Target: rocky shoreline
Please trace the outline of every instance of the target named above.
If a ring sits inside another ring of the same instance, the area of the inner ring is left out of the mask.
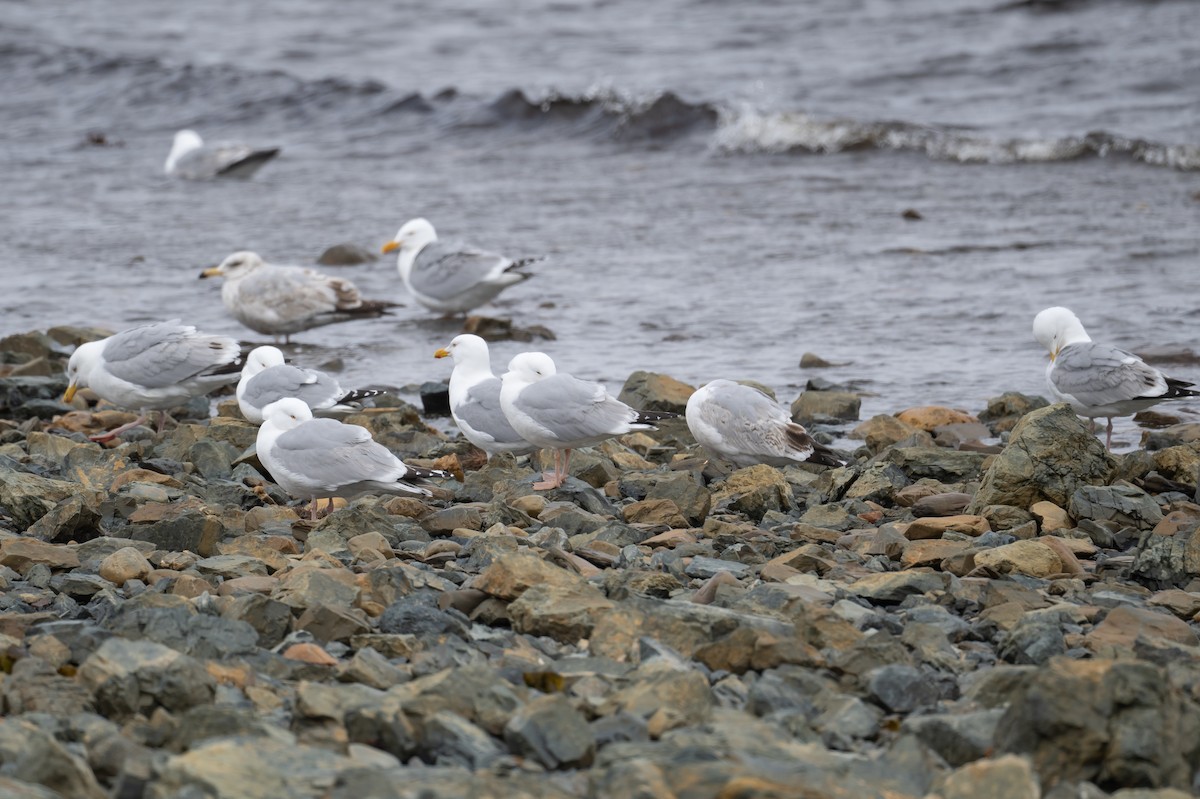
[[[140,428],[104,447],[85,436],[133,415],[61,405],[65,356],[98,331],[60,328],[0,340],[0,795],[17,799],[123,799],[441,797],[880,797],[1181,798],[1200,790],[1200,436],[1191,424],[1148,433],[1144,450],[1112,456],[1069,409],[1012,393],[997,397],[977,417],[938,407],[858,421],[857,398],[846,392],[807,390],[792,413],[827,437],[847,435],[861,444],[843,468],[755,466],[731,472],[705,459],[680,419],[577,454],[564,487],[539,494],[526,459],[492,458],[429,425],[403,401],[350,418],[411,463],[456,471],[433,500],[363,498],[314,523],[301,519],[252,456],[255,431],[226,400],[212,419],[204,399],[159,436]],[[666,376],[634,373],[620,398],[647,409],[681,411],[690,389]]]

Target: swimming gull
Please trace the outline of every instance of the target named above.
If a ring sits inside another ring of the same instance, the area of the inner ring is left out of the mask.
[[[272,402],[287,397],[295,397],[303,400],[316,415],[354,411],[361,400],[386,393],[381,390],[344,390],[334,377],[316,370],[297,367],[286,363],[283,353],[277,348],[270,346],[260,346],[250,352],[246,359],[236,391],[239,407],[244,417],[253,424],[263,423],[263,409]]]
[[[843,463],[828,448],[814,440],[802,426],[794,422],[780,405],[760,390],[725,379],[718,379],[710,382],[693,393],[687,402],[686,419],[689,429],[698,442],[708,451],[740,468],[760,463],[778,466],[807,462],[830,466],[839,466]]]
[[[67,370],[69,384],[62,400],[71,402],[79,388],[88,387],[99,397],[120,407],[141,411],[139,418],[108,433],[92,438],[97,441],[108,440],[145,421],[147,410],[159,410],[159,433],[167,421],[163,409],[174,407],[238,379],[240,344],[230,337],[204,334],[177,319],[132,328],[103,339],[79,345],[69,360]]]
[[[463,334],[454,338],[448,346],[437,350],[434,354],[436,358],[453,357],[454,365],[449,382],[449,402],[452,416],[466,438],[490,456],[502,452],[523,454],[535,451],[536,447],[523,439],[512,427],[500,406],[501,380],[493,374],[490,364],[489,349],[485,340],[473,334]]]
[[[552,475],[543,474],[543,481],[534,484],[535,490],[560,487],[567,477],[571,451],[576,448],[592,445],[633,430],[653,428],[651,422],[677,417],[675,413],[638,411],[610,395],[602,384],[581,380],[565,373],[558,373],[551,357],[538,351],[517,354],[509,363],[509,371],[503,375],[500,399],[503,411],[515,431],[533,445],[554,450],[554,471]]]
[[[206,146],[197,132],[185,129],[177,132],[164,167],[165,174],[186,179],[201,180],[219,177],[248,178],[280,152],[280,147],[254,148],[243,144],[223,143]]]
[[[223,303],[237,320],[254,331],[290,340],[292,334],[319,326],[357,319],[377,317],[388,313],[394,302],[363,300],[357,287],[348,280],[328,276],[313,269],[296,266],[268,264],[255,252],[241,251],[229,255],[220,265],[201,271],[200,278],[225,277],[221,295]]]
[[[1075,412],[1091,419],[1093,428],[1097,417],[1107,417],[1106,448],[1111,449],[1113,417],[1133,414],[1166,400],[1200,396],[1200,392],[1188,388],[1192,383],[1170,378],[1135,355],[1114,346],[1093,342],[1074,313],[1064,307],[1050,307],[1038,313],[1033,324],[1033,337],[1051,353],[1046,373],[1048,389],[1057,401],[1069,403]]]
[[[411,496],[430,496],[432,491],[416,482],[429,478],[450,478],[447,472],[409,466],[384,446],[374,441],[366,428],[326,418],[314,418],[308,406],[298,398],[285,398],[268,404],[263,412],[265,420],[257,433],[256,450],[259,459],[277,484],[293,497],[312,501],[310,516],[316,519],[316,499],[337,497],[351,498],[364,494],[380,493]]]
[[[397,265],[402,281],[416,300],[427,308],[447,314],[464,313],[491,300],[506,288],[529,278],[529,274],[516,270],[541,258],[513,259],[466,245],[439,242],[434,226],[422,217],[405,222],[393,240],[383,245],[382,252],[387,253],[398,250]]]

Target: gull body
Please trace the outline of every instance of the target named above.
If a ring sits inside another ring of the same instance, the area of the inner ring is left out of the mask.
[[[271,402],[288,397],[300,398],[317,415],[356,411],[356,405],[351,404],[386,392],[379,390],[344,390],[334,377],[317,370],[302,368],[287,364],[282,352],[277,347],[263,346],[252,350],[246,358],[236,390],[239,407],[244,417],[253,424],[263,424],[263,411]]]
[[[348,280],[328,276],[315,270],[297,266],[268,264],[255,252],[241,251],[228,255],[220,265],[201,271],[200,278],[223,277],[225,281],[221,293],[223,303],[232,315],[245,326],[257,332],[287,339],[293,334],[324,325],[364,318],[372,318],[387,314],[394,303],[364,300],[356,286]]]
[[[194,180],[202,180],[216,178],[250,178],[260,167],[280,153],[280,147],[254,148],[242,144],[224,143],[208,146],[195,131],[186,129],[176,132],[172,147],[164,165],[166,175]]]
[[[698,442],[708,451],[740,468],[760,463],[778,466],[807,462],[839,467],[843,463],[827,448],[813,439],[802,426],[792,420],[787,412],[768,396],[755,388],[724,379],[718,379],[710,382],[693,393],[687,402],[686,419],[689,429]]]
[[[380,443],[375,442],[366,428],[326,418],[313,418],[311,411],[303,401],[295,398],[285,398],[269,404],[263,411],[264,419],[256,439],[256,450],[260,461],[278,485],[295,498],[313,501],[312,516],[316,515],[316,499],[338,497],[350,499],[365,494],[385,494],[430,497],[431,491],[419,483],[426,478],[450,476],[445,472],[409,466]]]
[[[397,267],[403,283],[416,300],[425,307],[447,314],[464,313],[490,301],[506,288],[529,278],[529,274],[517,270],[539,258],[516,260],[466,245],[441,243],[433,225],[422,217],[408,221],[401,227],[394,238],[383,246],[383,253],[397,251]]]
[[[490,456],[502,452],[525,454],[538,449],[518,434],[503,412],[500,402],[501,380],[492,373],[488,343],[477,335],[463,334],[454,338],[448,346],[437,350],[434,354],[436,358],[453,357],[454,365],[449,382],[449,401],[452,417],[466,438]]]
[[[1093,419],[1103,417],[1107,419],[1106,447],[1111,448],[1113,417],[1133,414],[1167,400],[1200,396],[1200,392],[1188,388],[1192,383],[1170,378],[1134,354],[1111,345],[1093,342],[1075,313],[1063,307],[1051,307],[1038,313],[1033,324],[1033,336],[1051,353],[1046,372],[1047,387],[1056,401],[1069,403],[1077,414]]]
[[[555,469],[552,476],[543,475],[543,481],[535,484],[534,489],[557,488],[566,480],[571,451],[576,448],[597,444],[605,440],[634,430],[651,428],[653,422],[678,416],[677,414],[639,411],[611,396],[602,384],[581,380],[568,374],[558,372],[552,359],[543,352],[526,352],[516,356],[509,362],[509,370],[503,375],[500,399],[502,409],[515,431],[533,445],[554,450]]]

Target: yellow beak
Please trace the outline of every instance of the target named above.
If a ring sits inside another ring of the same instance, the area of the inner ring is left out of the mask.
[[[199,274],[199,278],[217,277],[223,275],[219,267],[211,267],[206,269],[205,269]]]
[[[62,400],[65,403],[70,403],[73,399],[78,389],[78,384],[75,382],[71,382],[64,394]]]
[[[1061,346],[1051,351],[1049,357],[1051,362],[1055,361],[1058,355],[1061,350]]]
[[[445,348],[440,348],[434,352],[434,357],[439,359],[450,356],[449,350]]]
[[[381,253],[385,254],[393,252],[401,246],[401,242],[397,240],[393,240],[384,244],[381,249]]]

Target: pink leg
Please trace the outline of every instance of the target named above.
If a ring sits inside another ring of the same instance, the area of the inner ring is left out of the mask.
[[[533,484],[534,490],[544,490],[556,487],[562,483],[555,482],[558,475],[560,451],[556,449],[552,451],[554,468],[552,473],[548,473],[543,469],[542,480]]]
[[[105,433],[92,436],[89,436],[89,440],[96,442],[106,442],[112,440],[122,433],[127,431],[141,424],[146,421],[146,416],[144,413],[130,423],[125,424]]]
[[[566,449],[562,462],[562,471],[556,475],[556,487],[560,487],[565,481],[569,475],[569,462],[571,457],[572,451],[571,449]]]

